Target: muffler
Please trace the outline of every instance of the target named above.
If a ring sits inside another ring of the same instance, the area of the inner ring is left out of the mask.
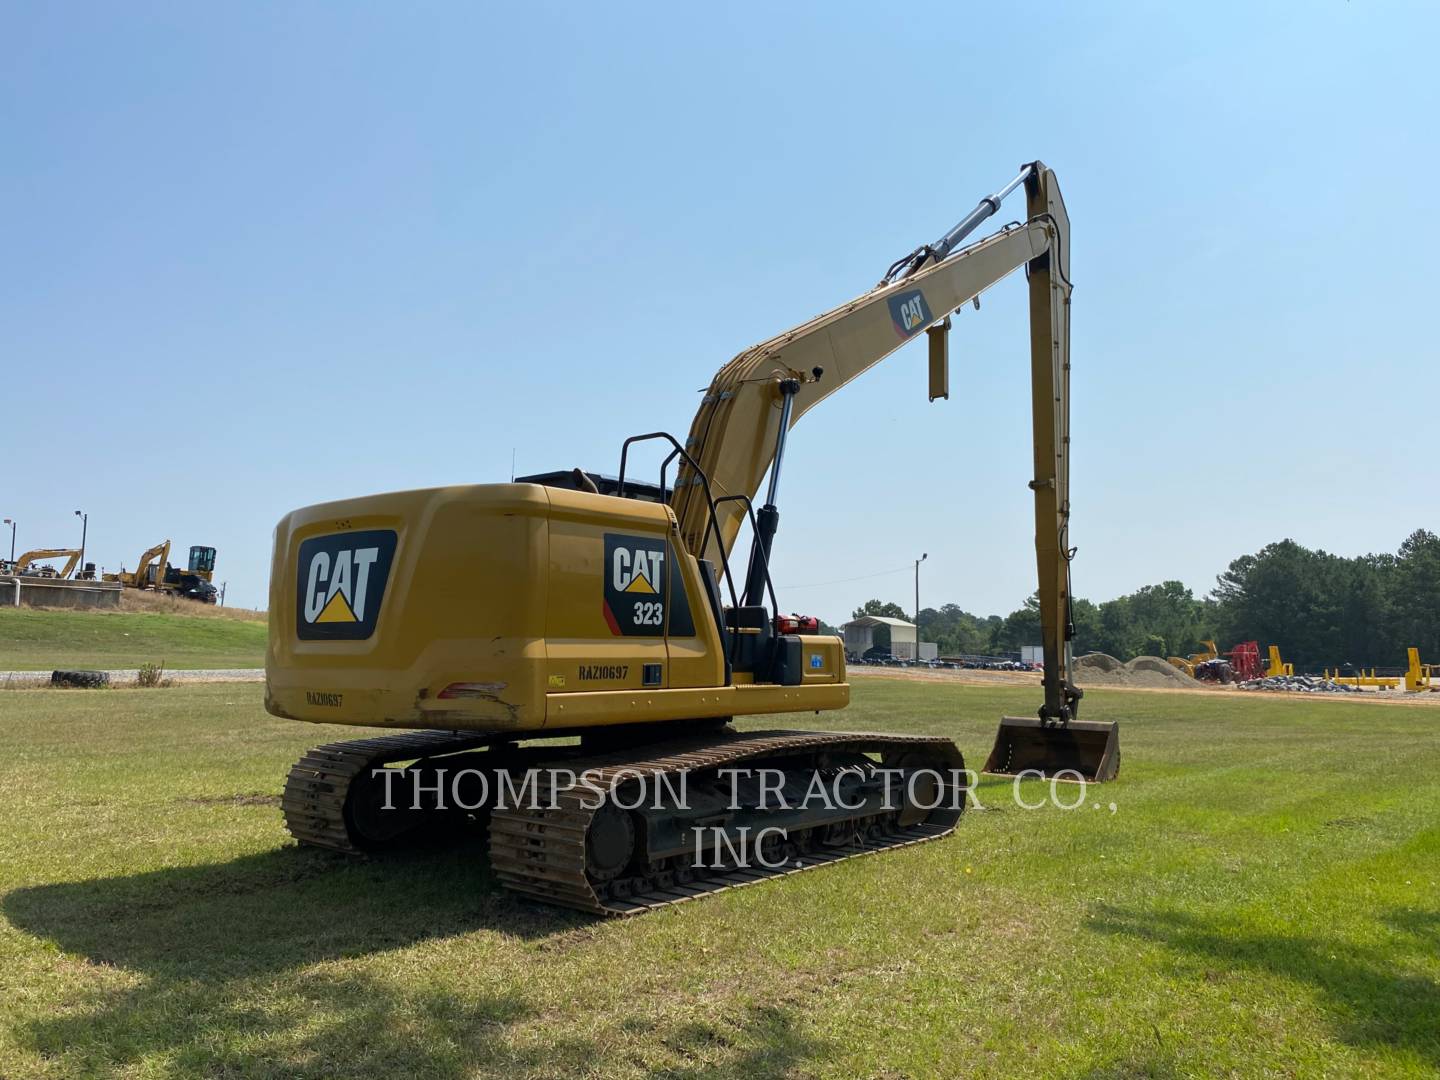
[[[1047,779],[1082,780],[1089,782],[1102,782],[1116,779],[1119,766],[1118,723],[1093,721],[1043,722],[1039,718],[1002,717],[995,741],[982,771],[989,774],[1010,775],[1037,771]]]

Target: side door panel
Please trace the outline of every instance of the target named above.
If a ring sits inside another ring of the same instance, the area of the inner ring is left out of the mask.
[[[673,571],[670,575],[667,636],[669,666],[668,685],[678,688],[717,687],[724,684],[723,646],[706,594],[706,587],[701,577],[702,572],[693,556],[672,547],[669,561]]]
[[[654,688],[668,686],[664,595],[669,517],[665,507],[581,492],[547,489],[552,502],[549,526],[550,583],[547,613],[547,680],[549,693]]]

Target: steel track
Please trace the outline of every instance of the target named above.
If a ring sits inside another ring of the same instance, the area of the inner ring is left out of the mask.
[[[705,869],[673,862],[606,882],[595,882],[587,869],[587,833],[602,804],[595,791],[609,793],[637,777],[706,772],[757,759],[794,759],[796,766],[817,763],[823,755],[879,754],[885,762],[945,771],[964,767],[955,744],[943,737],[787,730],[738,733],[727,730],[555,759],[559,772],[551,772],[544,761],[535,764],[537,789],[527,806],[491,810],[489,830],[491,863],[500,881],[511,890],[544,901],[608,916],[630,915],[848,859],[939,838],[954,831],[964,799],[949,797],[922,822],[900,826],[894,813],[859,815],[848,823],[848,841],[824,846],[798,839],[780,866],[746,865]],[[332,743],[309,750],[290,771],[281,803],[287,827],[296,841],[353,855],[368,850],[346,810],[353,781],[384,765],[489,747],[514,740],[515,733],[416,732]],[[571,774],[585,779],[586,786],[568,781]]]

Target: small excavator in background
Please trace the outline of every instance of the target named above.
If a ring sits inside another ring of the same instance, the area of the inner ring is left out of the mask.
[[[13,563],[0,559],[0,572],[6,575],[35,577],[64,580],[69,578],[74,573],[82,554],[79,549],[38,549],[22,553]],[[63,569],[57,571],[49,565],[37,566],[31,569],[32,565],[42,560],[59,559],[66,559]]]
[[[216,552],[214,547],[194,546],[190,547],[188,567],[183,570],[168,563],[172,542],[167,539],[141,553],[134,570],[103,575],[103,580],[118,582],[128,588],[153,590],[211,604],[216,604],[218,593],[212,583]]]
[[[1265,672],[1261,662],[1257,641],[1242,642],[1222,654],[1214,640],[1202,639],[1204,651],[1184,657],[1172,656],[1167,658],[1169,663],[1198,681],[1219,683],[1227,685],[1261,677]],[[1272,645],[1272,663],[1278,654]]]
[[[133,571],[126,571],[122,569],[116,573],[105,573],[102,579],[121,583],[125,587],[139,589],[157,589],[163,580],[171,545],[168,539],[142,552]]]
[[[349,853],[404,847],[447,817],[441,775],[487,778],[485,797],[466,800],[473,821],[488,820],[491,865],[504,885],[528,896],[601,914],[632,914],[755,880],[949,834],[964,808],[968,786],[959,749],[945,736],[796,730],[734,731],[732,717],[842,709],[850,699],[842,640],[818,632],[816,618],[782,613],[768,567],[780,516],[776,504],[788,434],[801,415],[923,332],[929,341],[930,398],[947,397],[949,316],[1015,270],[1025,270],[1029,285],[1036,547],[1044,656],[1044,700],[1034,718],[1003,718],[985,769],[1004,774],[1037,771],[1070,779],[1111,780],[1119,762],[1117,726],[1076,718],[1082,691],[1071,682],[1069,499],[1069,222],[1054,172],[1035,161],[942,237],[897,260],[873,290],[738,355],[714,377],[683,443],[664,431],[625,439],[615,480],[571,469],[499,484],[448,487],[347,499],[291,512],[275,527],[265,705],[273,715],[314,723],[426,730],[326,744],[310,751],[291,769],[281,803],[288,827],[298,841]],[[1023,184],[1027,218],[962,248],[961,242]],[[833,785],[837,799],[776,806],[752,777],[763,768],[791,795]],[[664,456],[657,484],[636,480],[629,460],[636,445],[658,443]],[[745,567],[732,566],[732,547],[746,522],[753,538]],[[418,780],[415,799],[389,797],[397,777]],[[530,800],[494,797],[534,783]],[[765,837],[753,858],[744,857],[746,836]],[[677,782],[687,798],[658,797]],[[765,503],[752,505],[768,472]]]
[[[1201,652],[1189,654],[1187,657],[1171,656],[1166,659],[1169,663],[1193,678],[1198,678],[1197,671],[1202,665],[1210,664],[1218,660],[1220,656],[1217,644],[1214,640],[1202,639],[1201,644],[1205,647]]]

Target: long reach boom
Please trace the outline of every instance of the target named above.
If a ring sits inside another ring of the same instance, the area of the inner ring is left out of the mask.
[[[708,478],[715,497],[739,494],[754,498],[768,470],[771,478],[766,501],[758,515],[757,554],[752,553],[747,602],[756,602],[760,579],[754,567],[767,559],[778,521],[775,502],[787,430],[807,411],[925,331],[930,337],[931,397],[948,396],[947,341],[951,314],[1022,266],[1029,280],[1034,461],[1035,534],[1044,656],[1045,701],[1039,713],[1042,723],[1066,724],[1074,717],[1081,692],[1070,682],[1069,483],[1069,355],[1070,331],[1069,220],[1054,172],[1036,160],[937,241],[898,260],[875,288],[840,306],[736,356],[714,378],[693,421],[685,448]],[[682,466],[672,498],[684,542],[692,554],[719,564],[733,546],[745,516],[744,507],[732,500],[716,507],[718,530],[708,528],[710,509],[692,469]],[[1024,184],[1028,217],[962,248],[957,246],[999,208],[1004,197]]]

